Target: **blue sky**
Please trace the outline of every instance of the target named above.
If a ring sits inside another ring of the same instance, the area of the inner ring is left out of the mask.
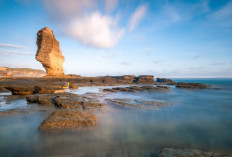
[[[25,67],[39,69],[43,69],[42,65],[34,59],[37,50],[36,41],[36,35],[37,31],[44,27],[50,27],[53,31],[60,44],[62,52],[65,57],[64,70],[66,74],[74,73],[85,76],[114,75],[121,75],[130,74],[134,75],[149,74],[159,77],[232,77],[232,0],[129,0],[39,0],[0,0],[0,66],[17,67]]]

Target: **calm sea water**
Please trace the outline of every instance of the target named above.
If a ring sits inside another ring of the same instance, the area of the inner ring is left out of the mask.
[[[212,85],[212,89],[196,90],[198,89],[179,89],[171,86],[171,92],[157,93],[153,92],[127,93],[103,93],[98,89],[104,87],[81,87],[70,92],[80,94],[93,93],[88,95],[95,97],[102,101],[106,99],[114,98],[138,100],[144,100],[164,102],[168,103],[169,105],[161,107],[156,110],[145,110],[131,109],[115,106],[109,103],[100,110],[94,112],[97,116],[99,121],[98,126],[93,130],[68,134],[44,134],[39,132],[38,128],[41,122],[48,116],[50,112],[44,108],[39,111],[27,114],[5,117],[0,117],[0,156],[63,156],[67,155],[80,156],[155,156],[163,147],[186,148],[199,149],[205,151],[211,151],[221,153],[232,153],[232,79],[174,79],[175,81],[188,82],[198,82]],[[4,93],[0,95],[0,112],[15,108],[26,109],[32,106],[40,108],[35,104],[27,104],[24,99],[16,99],[12,100],[6,104],[9,93]],[[214,87],[221,88],[220,90],[213,89]]]

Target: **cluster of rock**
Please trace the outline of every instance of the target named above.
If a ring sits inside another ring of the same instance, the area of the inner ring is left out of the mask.
[[[54,94],[40,94],[30,95],[26,97],[28,102],[31,103],[37,103],[40,105],[50,105],[54,106],[58,108],[58,110],[54,111],[49,117],[42,122],[39,128],[41,131],[48,132],[58,132],[66,130],[66,131],[75,130],[86,128],[90,128],[96,125],[97,121],[97,117],[93,114],[88,112],[87,111],[104,106],[105,104],[99,102],[95,99],[90,98],[70,93],[58,93]]]
[[[121,87],[109,88],[103,89],[103,91],[108,92],[141,92],[145,91],[154,92],[160,92],[170,90],[170,87],[166,86],[130,86],[128,87]]]

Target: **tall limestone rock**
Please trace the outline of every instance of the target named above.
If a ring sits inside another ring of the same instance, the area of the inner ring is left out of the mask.
[[[59,76],[64,75],[63,68],[64,57],[60,49],[59,43],[56,39],[51,29],[47,27],[44,28],[38,31],[37,36],[37,43],[38,49],[36,55],[36,60],[40,62],[46,70],[47,75],[50,76]]]

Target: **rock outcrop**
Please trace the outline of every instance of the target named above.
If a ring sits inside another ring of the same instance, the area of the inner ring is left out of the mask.
[[[51,29],[47,27],[44,28],[38,31],[37,36],[37,44],[38,48],[36,56],[36,60],[40,62],[46,70],[47,75],[50,76],[59,76],[64,75],[63,68],[64,57],[60,49],[59,43],[56,39]]]

